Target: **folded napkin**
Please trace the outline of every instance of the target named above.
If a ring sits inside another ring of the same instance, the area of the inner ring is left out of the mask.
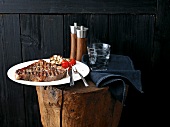
[[[130,85],[134,87],[134,88],[142,93],[141,75],[141,74],[140,70],[135,70],[133,64],[131,60],[128,56],[119,55],[111,54],[110,57],[110,61],[108,65],[108,69],[105,71],[97,71],[91,70],[89,75],[92,80],[96,85],[98,87],[100,87],[109,86],[109,90],[110,90],[113,96],[121,102],[124,103],[126,91],[126,85]],[[82,56],[82,62],[89,66],[88,64],[89,59],[87,54],[86,54]]]

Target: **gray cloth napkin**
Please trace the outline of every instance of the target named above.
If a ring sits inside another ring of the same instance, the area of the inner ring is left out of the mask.
[[[142,93],[141,75],[141,71],[139,70],[135,70],[133,64],[133,63],[129,57],[127,56],[111,54],[110,57],[110,61],[108,65],[108,69],[105,71],[93,71],[91,70],[89,75],[92,80],[96,85],[98,87],[100,87],[109,86],[109,90],[110,90],[113,96],[121,102],[124,103],[126,91],[126,85],[130,85],[134,87],[134,88]],[[89,66],[88,63],[89,59],[87,54],[86,54],[82,56],[82,62]]]

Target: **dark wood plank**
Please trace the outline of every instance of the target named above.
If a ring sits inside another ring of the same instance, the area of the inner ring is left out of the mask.
[[[24,86],[24,91],[25,107],[25,119],[26,119],[25,123],[26,127],[28,126],[29,127],[29,126],[38,127],[42,127],[40,115],[39,109],[38,100],[35,88],[34,86]]]
[[[32,59],[48,58],[54,54],[63,54],[63,31],[62,33],[63,25],[63,16],[59,15],[60,16],[48,15],[24,15],[24,14],[20,16],[21,18],[21,34],[22,40],[21,38],[22,43],[22,47],[23,61],[34,60]],[[32,126],[37,127],[41,126],[40,121],[39,107],[38,104],[36,91],[34,86],[29,86],[25,88],[25,98],[26,110],[27,126]]]
[[[170,14],[170,1],[168,0],[163,0],[165,1],[158,0],[158,10],[156,23],[155,28],[155,39],[154,44],[155,50],[153,56],[153,72],[152,81],[154,81],[154,92],[152,87],[150,85],[149,90],[152,90],[152,94],[150,96],[152,97],[159,92],[160,94],[159,98],[163,100],[165,102],[168,98],[169,89],[167,89],[166,85],[169,81],[170,67]],[[158,121],[156,122],[157,125],[166,126],[165,123],[166,125],[168,121],[167,121],[163,119],[158,120],[158,119],[156,116],[157,113],[158,114],[161,116],[165,115],[168,108],[168,106],[167,105],[163,105],[158,103],[155,107],[157,108],[161,108],[163,110],[157,112],[156,114],[152,108],[151,112],[153,117],[152,118]],[[156,97],[154,100],[153,98],[153,102],[156,102]],[[153,123],[154,121],[155,120],[151,120],[150,123]],[[165,84],[165,88],[164,86]]]
[[[153,15],[110,15],[109,20],[109,37],[112,45],[111,52],[115,54],[126,55],[130,57],[131,58],[134,65],[135,69],[140,70],[141,70],[142,84],[143,89],[145,94],[141,94],[137,92],[131,87],[130,86],[129,91],[127,97],[127,104],[124,108],[122,117],[120,127],[127,126],[138,126],[138,123],[141,123],[139,127],[146,126],[146,123],[147,119],[145,116],[147,111],[144,107],[146,106],[147,102],[146,103],[147,98],[145,92],[149,92],[148,89],[148,82],[150,82],[152,73],[151,74],[152,66],[152,54],[154,50],[155,50],[153,46],[154,40],[154,32],[155,16]]]
[[[109,39],[112,43],[112,49],[111,47],[112,53],[127,55],[131,57],[133,61],[136,68],[145,69],[146,69],[147,72],[148,70],[151,66],[151,62],[153,49],[152,45],[153,45],[154,30],[155,16],[153,15],[110,15],[109,28]],[[142,62],[145,61],[144,63]]]
[[[97,15],[94,14],[90,15],[88,20],[87,25],[89,29],[88,38],[88,44],[91,43],[96,43],[100,42],[109,43],[108,36],[108,15]]]
[[[59,54],[63,55],[63,16],[61,15],[23,15],[25,14],[21,15],[21,39],[23,46],[23,53],[24,61],[33,60],[33,59],[48,58],[52,55],[55,54]]]
[[[41,40],[41,32],[40,25],[42,24],[41,17],[42,16],[36,15],[20,15],[21,31],[21,37],[22,49],[23,61],[25,61],[41,58],[43,57],[42,54],[43,51],[41,49],[42,45]]]
[[[1,76],[0,85],[0,123],[1,127],[12,127],[10,126],[19,127],[25,127],[25,108],[24,101],[23,86],[12,81],[7,77],[7,70],[14,65],[21,62],[22,60],[21,52],[20,35],[19,19],[19,15],[17,14],[11,14],[7,15],[0,15],[0,52],[1,63],[0,66],[0,78]]]
[[[55,54],[59,54],[63,56],[64,51],[63,36],[63,16],[61,15],[44,15],[42,19],[40,19],[44,22],[42,22],[42,26],[40,27],[41,31],[41,40],[43,45],[42,46],[43,53],[43,57],[49,57]]]
[[[41,22],[40,21],[40,16],[34,15],[36,16],[26,15],[22,15],[20,16],[21,30],[21,34],[22,52],[23,60],[24,62],[29,60],[38,59],[38,57],[42,58],[41,52],[43,52],[39,49],[41,49],[41,45],[40,40],[41,40],[40,27]],[[36,126],[36,127],[40,126],[40,118],[39,109],[36,92],[35,87],[31,86],[25,86],[25,102],[26,108],[25,106],[26,120],[26,125],[29,126]]]
[[[156,28],[157,28],[155,32],[156,33],[155,46],[157,50],[155,50],[154,55],[154,61],[155,65],[154,66],[159,69],[159,71],[164,73],[164,70],[168,71],[169,74],[170,70],[170,55],[169,50],[170,52],[170,24],[169,26],[170,20],[170,16],[169,14],[170,10],[169,5],[170,7],[170,2],[167,0],[163,0],[165,1],[159,1],[158,11],[158,15],[157,16],[158,20],[156,20]],[[167,78],[164,79],[169,79],[169,77],[167,74]],[[164,76],[165,75],[162,75],[162,79]],[[158,56],[160,57],[155,57]]]
[[[6,80],[6,72],[3,70],[6,69],[3,63],[5,62],[4,57],[5,57],[4,48],[3,49],[4,45],[4,40],[3,42],[4,37],[3,32],[4,34],[4,28],[3,30],[4,25],[4,23],[3,25],[4,19],[2,15],[0,17],[0,34],[1,32],[0,37],[0,52],[1,50],[0,55],[1,61],[0,68],[0,72],[3,72],[1,73],[0,73],[0,77],[4,77],[5,78],[1,78],[0,83],[0,104],[1,102],[0,109],[0,119],[1,117],[0,122],[2,126],[5,126],[7,124],[8,118],[7,114],[8,110],[7,105],[8,101],[7,103],[7,86],[5,82]],[[5,73],[5,77],[4,75]]]
[[[1,2],[0,3],[0,13],[82,13],[80,14],[85,13],[112,13],[110,14],[119,13],[156,13],[157,1],[155,0],[108,0],[102,1],[104,0],[78,0],[80,1],[74,0],[71,1],[67,0],[62,0],[64,1],[56,0],[43,0],[45,1],[39,0],[34,1],[24,0],[15,0],[15,2],[14,2],[11,0],[5,0]]]

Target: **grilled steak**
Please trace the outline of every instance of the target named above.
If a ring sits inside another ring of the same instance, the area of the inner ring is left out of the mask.
[[[15,78],[18,80],[22,80],[38,82],[47,82],[52,81],[59,80],[65,77],[66,77],[67,73],[67,69],[65,69],[61,66],[56,65],[41,59],[41,60],[37,61],[39,62],[34,62],[34,63],[26,67],[16,70],[15,74]]]

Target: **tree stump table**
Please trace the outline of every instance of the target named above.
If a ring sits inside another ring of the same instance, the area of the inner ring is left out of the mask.
[[[117,127],[118,125],[122,110],[123,107],[121,103],[113,98],[108,90],[108,87],[98,88],[95,85],[92,81],[88,80],[86,81],[89,83],[89,87],[85,87],[82,81],[80,80],[75,82],[75,86],[71,87],[70,88],[69,84],[58,86],[36,87],[37,94],[38,96],[39,106],[40,110],[41,120],[43,127]]]

